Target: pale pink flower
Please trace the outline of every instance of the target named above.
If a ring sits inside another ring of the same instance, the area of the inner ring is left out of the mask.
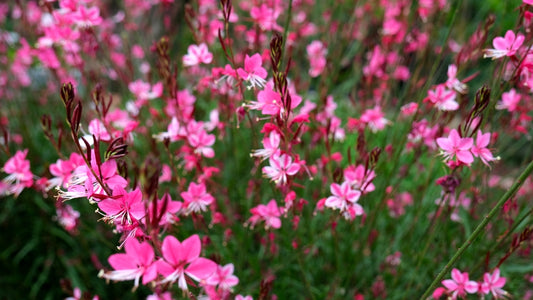
[[[188,290],[187,282],[187,278],[193,279],[197,282],[208,278],[217,270],[217,264],[209,259],[199,257],[201,250],[201,242],[198,235],[194,235],[181,242],[173,236],[168,236],[163,240],[162,249],[162,253],[164,260],[157,261],[157,270],[165,278],[159,283],[165,283],[178,281],[178,287],[183,290]]]
[[[154,85],[150,85],[150,83],[145,82],[141,80],[137,80],[129,83],[128,87],[131,92],[135,95],[137,100],[144,101],[158,98],[163,95],[163,86],[162,82],[158,82]]]
[[[239,296],[238,294],[235,298],[235,300],[253,300],[253,297],[248,295],[247,296],[243,296],[239,294]]]
[[[190,45],[188,48],[188,52],[183,58],[183,64],[188,67],[191,66],[199,65],[200,63],[207,64],[211,63],[213,59],[213,54],[208,51],[207,44],[203,43],[199,45]]]
[[[199,123],[200,127],[193,125],[195,123],[189,123],[188,129],[188,133],[187,138],[190,145],[195,148],[194,152],[200,154],[205,157],[210,158],[214,157],[215,153],[211,147],[215,142],[215,136],[206,132],[203,127],[203,124]]]
[[[445,161],[451,160],[455,158],[460,162],[469,165],[474,161],[474,159],[470,150],[473,145],[473,138],[461,138],[456,130],[454,129],[450,131],[448,138],[437,138],[436,141],[439,147],[443,150],[442,153],[445,157]]]
[[[322,73],[325,68],[327,61],[326,62],[327,49],[321,41],[315,40],[309,44],[306,48],[307,55],[310,61],[310,65],[309,74],[312,77],[317,77]]]
[[[478,291],[478,283],[469,280],[469,276],[467,272],[462,273],[457,269],[454,268],[451,273],[452,275],[452,279],[443,280],[442,283],[446,288],[448,293],[451,294],[452,299],[454,300],[458,297],[464,297],[468,293],[473,294]]]
[[[211,194],[207,193],[206,188],[204,183],[197,183],[191,182],[189,186],[187,191],[180,194],[184,201],[183,206],[188,214],[192,212],[197,213],[204,212],[207,210],[207,206],[211,205],[215,199]]]
[[[445,111],[453,111],[459,109],[459,104],[455,101],[456,97],[456,93],[452,90],[447,90],[444,84],[440,84],[433,90],[428,90],[428,96],[426,99],[434,105],[440,110]]]
[[[55,163],[50,165],[49,169],[51,174],[55,176],[55,177],[48,180],[46,189],[49,190],[52,188],[57,187],[67,188],[74,170],[80,166],[85,165],[85,163],[82,156],[77,153],[73,152],[70,156],[68,160],[64,160],[58,159]]]
[[[330,190],[333,195],[326,199],[325,206],[329,207],[333,209],[337,209],[348,219],[354,219],[355,216],[362,215],[364,212],[363,208],[357,203],[361,195],[361,192],[357,190],[353,190],[349,182],[345,181],[340,185],[333,182],[330,186]]]
[[[496,109],[501,110],[505,109],[509,111],[509,112],[513,112],[517,111],[518,105],[521,99],[521,94],[517,93],[515,89],[512,89],[508,92],[506,92],[502,94],[502,100],[497,103],[496,105]]]
[[[108,262],[115,270],[106,272],[101,272],[99,276],[110,280],[121,281],[134,280],[134,289],[138,287],[141,276],[142,278],[142,284],[145,285],[150,282],[155,280],[157,276],[157,268],[154,262],[154,252],[152,246],[147,242],[140,243],[134,238],[130,238],[125,243],[125,253],[114,254],[109,257]]]
[[[494,49],[485,49],[484,58],[489,58],[496,59],[507,56],[510,57],[515,55],[517,51],[524,42],[524,36],[521,34],[516,35],[512,30],[508,30],[504,37],[498,37],[494,38],[493,43]]]
[[[287,175],[292,176],[299,172],[300,166],[298,163],[293,163],[292,159],[289,155],[285,154],[275,154],[269,158],[270,166],[265,167],[264,166],[262,170],[265,176],[272,179],[274,181],[279,185],[284,185],[287,181]]]
[[[489,149],[486,148],[488,145],[490,141],[491,135],[492,134],[488,132],[484,134],[479,129],[477,135],[475,144],[472,148],[471,151],[474,156],[480,158],[484,164],[488,166],[488,162],[496,160],[493,156]]]
[[[257,87],[262,88],[266,83],[267,72],[262,66],[262,59],[260,54],[258,53],[251,56],[246,55],[244,62],[244,69],[241,68],[237,69],[237,74],[244,80],[249,82],[250,84],[249,88],[253,88]]]
[[[239,280],[234,274],[233,276],[234,269],[234,265],[230,263],[224,266],[217,265],[217,270],[205,281],[209,285],[217,285],[225,290],[230,290],[234,286],[238,284]]]
[[[280,151],[279,149],[281,138],[280,134],[275,131],[271,131],[273,132],[270,132],[269,136],[264,138],[262,142],[264,148],[262,149],[254,150],[252,156],[259,157],[261,157],[263,161],[264,160],[269,158]]]
[[[111,140],[111,136],[102,122],[98,119],[94,119],[90,121],[88,128],[90,134],[103,141],[109,141]]]
[[[80,213],[72,208],[70,205],[61,205],[60,207],[56,209],[57,219],[58,223],[69,232],[73,232],[76,228],[78,224],[78,220],[80,216]]]
[[[344,177],[345,181],[349,183],[351,187],[355,189],[360,190],[363,194],[371,192],[375,190],[375,186],[372,182],[376,176],[375,172],[371,170],[367,170],[364,165],[360,165],[356,166],[351,166],[347,167],[344,171]]]
[[[281,12],[268,7],[264,2],[261,6],[254,6],[250,11],[251,16],[254,22],[258,24],[263,30],[268,31],[273,30],[282,31],[282,27],[277,24],[276,20],[279,16]]]
[[[457,66],[453,64],[448,66],[448,70],[447,72],[448,78],[445,84],[447,88],[452,89],[464,95],[467,91],[467,85],[462,82],[456,78],[457,72]]]
[[[15,155],[6,162],[3,167],[3,171],[9,175],[2,180],[3,184],[6,184],[5,191],[2,187],[3,192],[1,194],[5,194],[9,195],[13,194],[16,197],[21,193],[24,188],[33,186],[33,175],[30,169],[30,162],[26,158],[28,151],[27,149],[23,151],[17,151]]]
[[[500,276],[500,271],[497,267],[492,274],[486,272],[483,277],[483,283],[480,284],[479,292],[484,295],[488,295],[490,293],[493,295],[494,299],[500,299],[505,298],[509,294],[502,289],[506,282],[506,278]]]

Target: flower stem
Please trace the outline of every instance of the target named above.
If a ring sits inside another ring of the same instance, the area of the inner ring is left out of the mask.
[[[522,185],[527,178],[533,171],[533,159],[511,187],[500,199],[497,203],[495,207],[488,213],[482,221],[476,228],[474,231],[449,261],[446,265],[437,276],[428,288],[424,293],[420,299],[426,299],[429,295],[434,289],[437,285],[450,270],[453,266],[455,262],[459,259],[466,250],[475,240],[481,233],[492,218],[496,215],[507,200],[514,196],[514,195]]]

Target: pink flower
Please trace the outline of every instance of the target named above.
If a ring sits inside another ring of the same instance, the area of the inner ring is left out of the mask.
[[[234,286],[238,284],[239,280],[234,274],[233,276],[234,269],[234,265],[230,263],[224,266],[217,266],[217,270],[205,281],[209,285],[217,285],[225,290],[230,290]]]
[[[356,203],[359,199],[361,195],[360,191],[352,189],[349,182],[345,181],[340,185],[333,182],[330,186],[330,190],[333,195],[326,199],[325,206],[335,209],[339,209],[342,214],[348,219],[354,219],[355,217],[364,213],[363,209],[360,205]]]
[[[206,188],[203,182],[198,184],[191,182],[189,186],[187,191],[180,194],[184,201],[183,206],[186,210],[186,213],[190,213],[193,212],[197,213],[206,211],[208,205],[212,204],[215,200],[213,196],[206,192]]]
[[[108,263],[116,270],[98,274],[99,276],[110,280],[121,281],[134,280],[134,289],[138,287],[140,278],[142,277],[142,284],[145,285],[150,282],[155,280],[157,276],[157,270],[156,265],[154,262],[154,252],[152,246],[147,242],[140,243],[134,238],[130,238],[125,243],[125,253],[114,254],[109,257]]]
[[[13,194],[16,198],[21,193],[23,189],[27,187],[31,187],[33,183],[33,175],[30,169],[30,162],[26,158],[28,151],[27,149],[23,151],[19,151],[4,164],[3,171],[9,175],[1,181],[6,185],[5,191],[0,192],[0,194],[5,194],[9,195]],[[2,187],[0,191],[4,190]]]
[[[183,58],[183,62],[184,66],[193,66],[198,65],[201,63],[208,64],[212,62],[213,56],[209,51],[206,44],[204,43],[198,45],[190,45],[188,48],[188,52]]]
[[[245,56],[244,65],[244,71],[241,67],[237,71],[238,75],[244,80],[249,82],[250,84],[249,88],[256,87],[262,88],[266,82],[267,72],[262,66],[262,59],[260,54],[257,53],[250,57],[247,55]]]
[[[443,150],[442,153],[445,157],[445,161],[449,161],[455,157],[458,161],[470,166],[474,159],[470,150],[473,145],[473,138],[461,138],[458,133],[454,128],[449,134],[448,138],[437,138],[436,141],[439,147]]]
[[[70,16],[72,20],[77,26],[82,27],[87,27],[100,25],[102,23],[102,19],[100,16],[100,11],[98,7],[93,7],[88,9],[81,5],[77,8],[77,11],[73,12]]]
[[[306,48],[307,55],[310,61],[310,66],[309,75],[312,77],[317,77],[322,73],[325,68],[327,62],[326,59],[327,49],[321,41],[316,40],[310,43]]]
[[[215,153],[211,147],[215,142],[215,136],[206,132],[202,127],[197,127],[191,124],[194,123],[189,123],[188,130],[188,134],[187,138],[190,145],[195,148],[194,152],[200,154],[205,157],[210,158],[214,157]]]
[[[456,90],[458,92],[462,94],[465,94],[467,90],[467,86],[459,80],[456,78],[457,72],[457,68],[458,67],[453,64],[448,66],[448,70],[447,72],[448,78],[445,84],[447,88]]]
[[[252,296],[246,295],[248,296],[243,296],[239,294],[239,296],[238,294],[235,298],[235,300],[253,300]]]
[[[262,113],[266,115],[275,115],[279,114],[283,105],[281,99],[281,95],[277,92],[273,91],[271,87],[267,85],[264,90],[260,91],[257,96],[258,101],[252,101],[249,106],[252,110],[253,109],[261,110]]]
[[[471,151],[474,156],[480,158],[484,164],[488,166],[488,162],[496,160],[493,156],[489,149],[485,148],[489,145],[491,134],[487,132],[487,133],[483,134],[479,129],[476,138],[476,142],[474,146],[472,147]]]
[[[440,84],[433,90],[428,90],[428,96],[426,99],[434,105],[440,110],[447,111],[451,111],[459,109],[459,104],[455,101],[456,95],[454,91],[446,89],[444,85]]]
[[[285,154],[274,154],[269,160],[270,166],[265,167],[264,166],[262,170],[265,176],[272,179],[274,181],[279,185],[284,185],[287,181],[287,175],[294,176],[299,170],[301,166],[297,163],[293,163],[292,159],[289,155]]]
[[[492,275],[489,273],[485,273],[483,277],[484,282],[480,284],[479,292],[484,295],[491,293],[495,299],[499,299],[504,298],[508,295],[507,292],[502,289],[506,282],[506,278],[500,276],[500,272],[499,268],[496,268]]]
[[[254,150],[252,156],[259,157],[261,157],[263,161],[264,160],[279,152],[279,148],[281,137],[279,133],[275,131],[271,131],[269,136],[264,138],[262,142],[264,148],[262,149]]]
[[[452,271],[452,279],[443,280],[442,283],[446,288],[448,293],[450,293],[453,300],[457,299],[458,296],[462,297],[466,296],[466,293],[475,294],[478,290],[478,284],[474,281],[469,281],[469,276],[467,272],[462,273],[457,269],[454,268]]]
[[[384,129],[386,125],[390,123],[385,117],[384,119],[384,114],[379,106],[373,107],[375,108],[365,110],[365,111],[361,117],[360,120],[369,126],[373,133]]]
[[[496,105],[496,109],[501,110],[505,109],[509,111],[509,112],[513,112],[517,111],[518,103],[520,102],[521,98],[521,94],[517,93],[515,89],[511,89],[510,91],[502,94],[502,100],[497,103]]]
[[[494,49],[484,49],[484,53],[485,51],[484,58],[492,57],[490,58],[494,59],[500,58],[506,56],[510,57],[515,55],[517,51],[524,42],[524,36],[521,34],[516,35],[512,30],[508,30],[505,35],[505,37],[498,37],[494,38],[493,43]]]
[[[62,227],[69,232],[74,232],[78,224],[78,220],[80,216],[80,213],[72,208],[70,205],[61,205],[60,207],[56,209],[57,219],[57,220]]]
[[[280,218],[281,213],[276,201],[273,199],[266,205],[261,204],[251,209],[252,217],[246,222],[251,224],[251,226],[255,226],[259,221],[265,221],[265,229],[273,228],[277,229],[281,227],[281,222]]]
[[[276,23],[276,19],[280,16],[281,11],[270,8],[265,4],[263,4],[259,7],[255,6],[249,11],[254,22],[258,24],[263,30],[268,31],[273,30],[282,31],[282,28]]]
[[[116,186],[113,192],[113,196],[103,200],[98,203],[98,207],[107,215],[104,218],[105,220],[112,221],[120,225],[133,224],[142,219],[145,215],[145,208],[142,199],[142,193],[138,188],[128,194],[121,186]]]
[[[199,257],[201,250],[201,242],[198,235],[194,235],[181,242],[173,236],[166,236],[162,245],[162,253],[164,260],[157,261],[157,271],[166,278],[159,283],[165,283],[178,281],[179,288],[183,290],[188,290],[186,277],[190,278],[196,281],[204,280],[208,278],[217,270],[217,264],[209,259]]]

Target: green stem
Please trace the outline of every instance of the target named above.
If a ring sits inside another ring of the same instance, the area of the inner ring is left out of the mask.
[[[450,270],[454,264],[462,255],[466,250],[475,240],[481,233],[492,218],[499,212],[501,208],[507,200],[514,196],[514,195],[522,185],[527,178],[533,171],[533,159],[526,168],[518,178],[510,189],[502,196],[496,205],[485,217],[469,237],[463,244],[455,254],[437,276],[428,288],[424,293],[420,299],[426,299],[429,295],[435,288],[437,285]]]

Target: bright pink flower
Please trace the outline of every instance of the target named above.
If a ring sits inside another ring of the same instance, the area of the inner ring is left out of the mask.
[[[454,91],[446,89],[445,85],[440,84],[433,90],[428,90],[428,96],[426,99],[434,105],[440,110],[447,111],[453,111],[459,109],[459,104],[455,101],[456,95]]]
[[[366,170],[364,165],[360,165],[356,166],[351,166],[347,167],[344,171],[344,177],[345,181],[349,183],[354,189],[360,190],[363,194],[371,192],[375,190],[375,186],[372,182],[376,175],[374,171]]]
[[[105,220],[112,221],[120,225],[133,224],[141,220],[145,215],[145,208],[142,199],[142,192],[138,188],[128,194],[122,187],[116,186],[113,192],[113,196],[103,200],[98,203],[98,207],[107,215],[104,218]]]
[[[325,68],[327,61],[326,62],[327,49],[321,41],[315,40],[309,44],[306,48],[307,55],[310,61],[310,66],[309,75],[312,77],[317,77],[322,73]]]
[[[518,105],[521,99],[521,94],[517,93],[515,89],[512,89],[508,92],[506,92],[502,94],[502,100],[497,103],[496,105],[496,109],[501,110],[505,109],[509,111],[509,112],[513,112],[517,111]]]
[[[480,158],[484,164],[488,166],[488,162],[495,160],[497,159],[493,157],[493,156],[489,149],[486,148],[488,145],[490,141],[491,133],[488,132],[484,134],[479,129],[477,135],[475,144],[472,148],[471,151],[474,156]]]
[[[163,226],[176,223],[180,219],[175,215],[182,209],[183,203],[179,201],[172,200],[169,194],[165,193],[162,198],[157,200],[156,207],[157,216],[161,216],[161,218],[158,225]],[[155,203],[151,202],[148,212],[149,216],[152,217],[154,216],[154,204]],[[165,211],[162,210],[165,208]]]
[[[248,106],[252,109],[262,110],[260,111],[266,115],[278,115],[282,108],[283,104],[281,100],[281,95],[277,92],[272,90],[272,89],[268,84],[264,90],[260,91],[257,96],[258,101],[252,101]]]
[[[287,181],[287,175],[294,176],[299,170],[301,166],[297,163],[293,163],[292,159],[289,155],[285,154],[275,154],[269,158],[270,166],[265,167],[264,166],[262,170],[265,176],[272,179],[274,181],[279,185],[284,185]]]
[[[191,182],[189,186],[187,191],[180,194],[184,201],[183,206],[186,210],[187,214],[192,212],[197,213],[204,212],[207,210],[207,206],[211,205],[215,201],[214,197],[210,194],[206,192],[206,188],[204,183],[197,183]]]
[[[498,37],[494,38],[493,43],[494,49],[484,49],[484,53],[485,51],[484,58],[492,57],[490,58],[494,59],[500,58],[506,56],[510,57],[515,55],[517,51],[524,42],[524,36],[521,34],[516,35],[512,30],[508,30],[505,35],[505,37]]]
[[[230,263],[224,266],[217,266],[217,270],[205,281],[209,285],[217,285],[225,290],[230,290],[234,286],[238,284],[239,280],[234,274],[233,276],[234,269],[234,265]]]
[[[442,153],[445,157],[445,161],[451,160],[455,158],[460,162],[469,165],[474,161],[474,159],[470,150],[473,145],[473,138],[461,138],[458,133],[454,128],[449,134],[448,138],[437,138],[436,141],[439,147],[443,150]]]
[[[2,181],[6,186],[4,193],[8,195],[12,194],[16,197],[21,193],[23,189],[27,187],[31,187],[33,183],[33,175],[30,169],[30,162],[26,158],[28,151],[27,149],[23,151],[19,151],[4,164],[3,171],[9,175],[2,180]]]
[[[200,154],[205,157],[210,158],[214,157],[215,153],[211,147],[215,142],[215,136],[206,132],[203,127],[198,127],[191,125],[194,123],[189,123],[188,130],[188,134],[187,138],[190,145],[195,148],[194,152]],[[203,124],[198,124],[201,126]]]
[[[484,282],[480,284],[479,292],[484,295],[491,293],[495,299],[502,299],[507,297],[507,292],[502,289],[506,282],[506,278],[500,276],[500,271],[497,267],[492,274],[486,272],[483,277]]]
[[[115,270],[99,274],[99,276],[110,280],[121,281],[134,280],[134,289],[138,287],[140,278],[142,277],[142,284],[145,285],[150,282],[155,280],[157,276],[157,270],[156,265],[154,262],[154,252],[152,246],[147,242],[140,243],[134,238],[130,238],[125,243],[125,253],[114,254],[109,257],[108,262]]]
[[[250,84],[249,88],[256,87],[263,88],[266,82],[267,72],[262,66],[262,59],[260,54],[257,53],[250,57],[247,55],[245,56],[244,65],[244,70],[240,67],[237,71],[238,75],[244,80],[249,82]]]
[[[212,62],[213,56],[209,51],[206,44],[204,43],[198,45],[190,45],[188,48],[188,52],[183,58],[183,64],[188,67],[198,65],[201,63],[208,64]]]
[[[446,288],[448,293],[450,293],[453,300],[457,299],[457,297],[464,297],[468,293],[473,294],[478,291],[478,283],[469,280],[469,276],[467,272],[462,273],[457,269],[454,268],[451,273],[452,275],[452,279],[443,280],[442,283]]]
[[[179,288],[183,290],[187,290],[187,277],[197,281],[205,280],[217,270],[217,264],[209,259],[199,257],[201,250],[201,242],[198,235],[194,235],[181,242],[173,236],[166,236],[162,245],[162,253],[164,260],[157,261],[157,269],[159,273],[165,277],[160,283],[165,283],[178,281]]]
[[[251,209],[252,217],[246,222],[251,224],[251,226],[255,226],[259,221],[265,221],[265,229],[273,228],[277,229],[281,227],[281,221],[279,217],[281,216],[281,212],[275,200],[273,199],[266,205],[261,204]]]
[[[47,186],[47,190],[48,190],[54,187],[60,187],[67,188],[69,182],[70,182],[73,171],[78,167],[84,165],[85,163],[82,156],[75,152],[70,155],[69,160],[64,160],[58,159],[55,163],[50,165],[49,169],[51,174],[55,176],[54,178],[48,180]]]

